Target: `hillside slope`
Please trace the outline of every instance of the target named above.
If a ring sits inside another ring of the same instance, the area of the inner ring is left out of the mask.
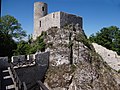
[[[55,28],[51,28],[46,32],[46,36],[44,38],[47,46],[47,50],[50,51],[50,63],[49,68],[46,74],[45,81],[45,83],[50,90],[120,90],[120,78],[119,74],[109,67],[103,60],[95,51],[92,45],[92,44],[89,43],[83,31],[79,26],[80,25],[71,26],[73,25],[69,25],[61,29]]]
[[[111,50],[109,50],[102,46],[97,44],[98,43],[92,43],[92,44],[94,47],[96,52],[103,58],[105,62],[107,62],[108,65],[112,68],[118,71],[119,69],[120,71],[120,56],[117,55],[117,53]]]

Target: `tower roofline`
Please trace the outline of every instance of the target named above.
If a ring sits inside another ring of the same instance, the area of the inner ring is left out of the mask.
[[[52,12],[43,17],[40,18],[42,18],[46,17],[51,14],[58,13],[59,12],[60,13],[64,13],[70,15],[71,15],[82,18],[82,16],[77,15],[70,13],[62,11],[54,11],[56,12]]]
[[[43,4],[48,4],[44,2],[34,2],[34,4],[38,3]]]

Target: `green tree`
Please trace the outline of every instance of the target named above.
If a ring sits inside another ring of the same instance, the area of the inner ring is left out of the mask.
[[[46,34],[47,33],[43,32],[42,33],[34,42],[30,42],[33,40],[31,40],[31,36],[28,37],[28,42],[22,41],[20,41],[17,45],[17,49],[15,51],[14,55],[22,55],[33,54],[37,52],[38,51],[43,51],[41,52],[45,51],[45,49],[46,45],[44,41],[44,36],[45,38]]]
[[[25,31],[22,29],[21,25],[18,21],[17,19],[12,16],[8,15],[4,16],[2,16],[0,20],[0,31],[5,34],[7,35],[11,35],[13,39],[14,38],[20,40],[24,37],[27,36]]]
[[[13,53],[14,48],[15,50],[17,45],[10,35],[7,35],[0,32],[0,57],[9,56],[9,57],[13,55],[14,51]]]
[[[33,34],[29,34],[28,37],[28,43],[31,44],[33,40],[32,35]]]
[[[20,41],[17,45],[17,49],[15,51],[14,55],[25,55],[30,54],[30,48],[31,48],[30,44],[29,44],[26,42],[22,40],[23,41]]]
[[[24,37],[26,36],[26,32],[21,28],[21,24],[19,23],[17,19],[12,16],[8,15],[4,16],[3,15],[0,19],[0,56],[12,56],[14,52],[14,51],[17,47],[17,43],[13,40],[17,39],[15,40],[20,40]]]
[[[38,37],[37,38],[35,44],[37,45],[36,48],[37,46],[37,51],[45,51],[46,43],[45,45],[44,38],[46,34],[45,32],[42,32],[40,36]]]
[[[115,51],[119,54],[120,54],[120,29],[118,27],[114,26],[109,26],[111,27],[107,27],[103,28],[98,32],[94,35],[93,33],[89,38],[89,39],[91,42],[95,42],[107,48]]]
[[[38,37],[37,38],[31,45],[30,53],[32,54],[38,51],[43,51],[41,52],[45,51],[46,45],[45,41],[44,43],[44,38],[46,37],[47,33],[46,32],[42,32],[40,36]]]

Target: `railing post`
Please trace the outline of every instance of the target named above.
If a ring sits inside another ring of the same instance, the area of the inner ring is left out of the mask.
[[[18,88],[15,90],[21,90],[21,86],[22,84],[17,74],[12,65],[13,64],[10,64],[10,68],[13,78],[15,87]]]
[[[49,90],[41,81],[37,81],[37,82],[39,86],[42,90]]]
[[[23,90],[27,90],[27,86],[26,86],[25,82],[21,83],[23,84]]]

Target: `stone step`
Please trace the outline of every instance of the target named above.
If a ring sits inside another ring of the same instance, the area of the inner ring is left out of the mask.
[[[13,85],[8,85],[10,86],[6,86],[6,90],[15,90],[15,86]]]
[[[4,70],[1,72],[6,73],[4,72],[9,72],[9,70]]]
[[[15,88],[11,88],[13,89],[6,89],[9,90],[15,90]]]
[[[10,76],[9,72],[2,72],[2,76],[5,77],[6,76]]]
[[[3,77],[3,79],[8,79],[12,77],[10,76],[7,76]]]

